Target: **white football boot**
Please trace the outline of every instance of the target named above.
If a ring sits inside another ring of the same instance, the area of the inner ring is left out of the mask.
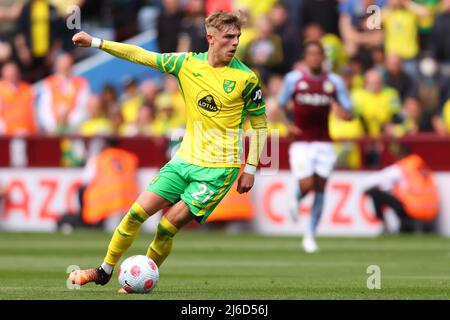
[[[310,233],[305,233],[304,238],[303,236],[302,244],[303,248],[306,253],[314,253],[318,251],[319,249],[319,248],[315,240],[315,236]]]

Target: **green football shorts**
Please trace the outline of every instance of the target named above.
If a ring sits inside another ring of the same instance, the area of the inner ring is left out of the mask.
[[[199,223],[203,224],[218,204],[223,198],[229,190],[238,176],[240,168],[212,168],[193,165],[183,160],[179,156],[175,155],[160,171],[150,183],[145,190],[151,191],[157,194],[173,203],[177,202],[181,199],[187,204]]]

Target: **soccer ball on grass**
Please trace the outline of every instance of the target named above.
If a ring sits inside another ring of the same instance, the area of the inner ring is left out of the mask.
[[[146,256],[142,255],[135,255],[124,260],[120,266],[119,269],[118,279],[121,286],[129,293],[148,293],[154,289],[159,279],[159,271],[157,266],[153,260]]]

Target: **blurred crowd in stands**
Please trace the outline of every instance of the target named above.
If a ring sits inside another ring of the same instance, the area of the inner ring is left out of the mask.
[[[70,39],[77,30],[70,30],[65,26],[70,5],[79,5],[82,15],[82,29],[96,36],[118,41],[123,41],[149,28],[154,28],[158,36],[159,52],[206,51],[208,47],[205,37],[204,18],[215,10],[240,10],[245,22],[243,27],[237,56],[261,76],[270,128],[277,129],[281,138],[289,135],[281,119],[275,103],[286,73],[301,66],[302,49],[305,42],[317,40],[323,44],[327,55],[326,69],[343,76],[352,100],[356,117],[347,123],[331,115],[330,128],[333,138],[346,139],[386,135],[398,137],[419,132],[435,132],[442,135],[450,134],[450,0],[211,0],[156,0],[152,1],[124,0],[83,1],[37,0],[0,0],[0,134],[7,135],[29,134],[79,134],[89,136],[104,134],[116,134],[122,136],[166,136],[185,123],[184,101],[173,76],[166,76],[162,84],[150,79],[140,83],[132,78],[126,78],[120,91],[115,86],[106,84],[100,94],[96,95],[91,92],[88,79],[72,74],[73,62],[85,59],[87,50],[75,49]]]

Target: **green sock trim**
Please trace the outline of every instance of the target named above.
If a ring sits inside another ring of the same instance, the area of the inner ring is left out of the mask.
[[[125,233],[124,233],[118,229],[116,229],[119,234],[124,237],[130,237],[130,235]]]
[[[129,212],[131,218],[132,218],[140,222],[140,223],[144,223],[145,221],[145,219],[144,219],[140,216],[131,208]]]
[[[172,238],[173,238],[175,234],[171,232],[160,224],[158,226],[158,232],[160,232]]]
[[[162,256],[156,251],[155,250],[152,246],[151,244],[149,248],[152,252],[154,252],[158,257]]]

